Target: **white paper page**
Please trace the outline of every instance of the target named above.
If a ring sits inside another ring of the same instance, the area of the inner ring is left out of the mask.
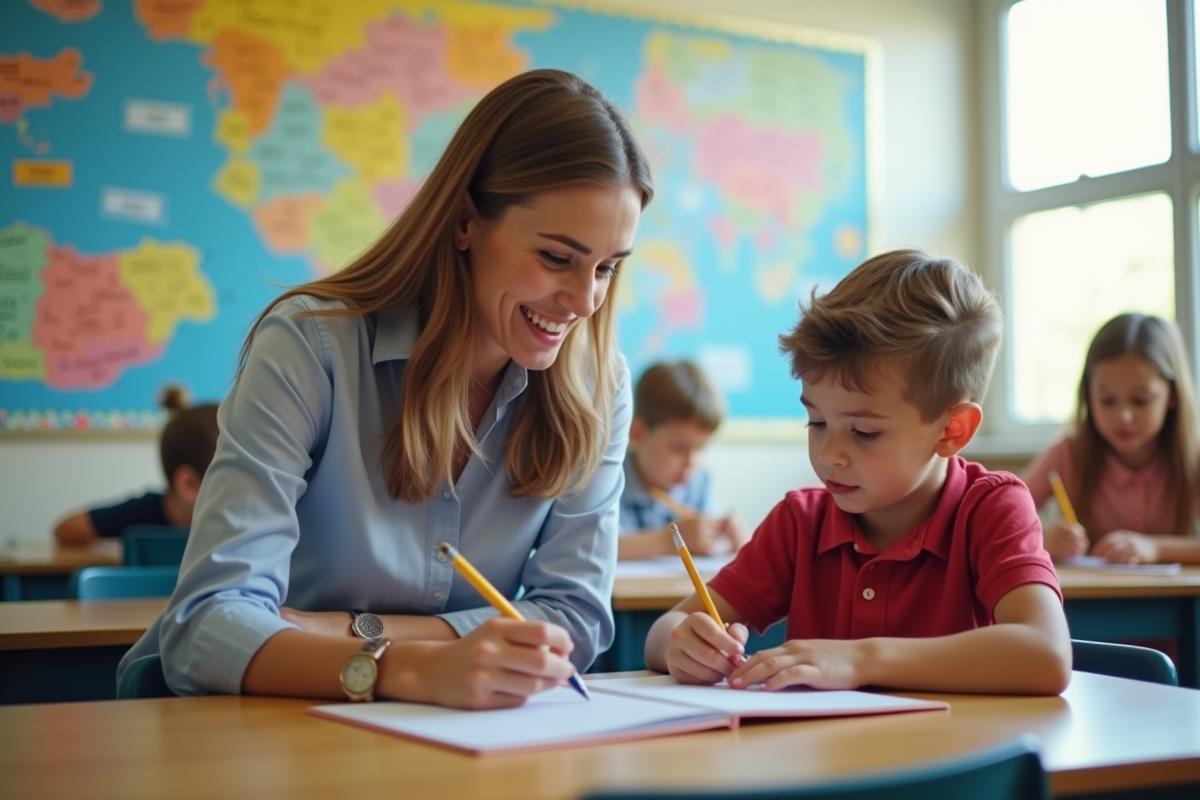
[[[727,719],[722,713],[617,695],[596,694],[594,682],[588,684],[592,691],[592,700],[586,701],[570,688],[562,687],[531,697],[523,707],[485,711],[465,711],[429,705],[388,702],[341,704],[313,707],[313,711],[340,719],[472,751],[489,752],[569,745],[574,741],[617,738],[646,729]]]
[[[1174,575],[1181,573],[1181,564],[1177,563],[1161,564],[1118,564],[1106,562],[1102,557],[1092,556],[1080,556],[1057,560],[1056,564],[1068,567],[1106,571],[1144,574],[1165,575]]]
[[[765,691],[757,687],[744,690],[733,690],[723,683],[715,686],[692,686],[678,684],[670,675],[597,681],[588,684],[593,693],[612,692],[716,709],[726,715],[746,718],[779,716],[790,717],[858,715],[941,708],[947,707],[942,703],[856,691],[829,691],[797,688],[774,692]]]
[[[662,556],[653,558],[617,562],[616,578],[647,578],[687,576],[686,569],[680,556]],[[714,556],[693,557],[697,570],[702,577],[712,577],[734,558],[733,553]]]

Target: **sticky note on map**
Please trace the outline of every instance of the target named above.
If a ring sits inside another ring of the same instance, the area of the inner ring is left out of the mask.
[[[13,185],[20,187],[69,188],[72,184],[73,174],[73,161],[27,160],[13,160]]]
[[[168,201],[162,194],[106,186],[101,189],[101,216],[108,218],[151,225],[164,225],[166,221]]]

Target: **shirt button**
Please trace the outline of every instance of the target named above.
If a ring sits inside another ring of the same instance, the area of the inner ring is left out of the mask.
[[[858,543],[853,543],[853,548],[856,552],[860,552],[860,547]]]
[[[874,589],[869,587],[864,589],[862,594],[863,598],[869,601],[873,599],[876,593]]]
[[[444,494],[442,495],[444,499],[450,499],[451,494],[447,491],[442,493]]]
[[[437,560],[440,562],[446,562],[447,558],[445,554],[439,551],[438,555],[437,556]]]
[[[439,600],[442,598],[443,594],[441,591],[438,591],[434,593],[434,598]]]

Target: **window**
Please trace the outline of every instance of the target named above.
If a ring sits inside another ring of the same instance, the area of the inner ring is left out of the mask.
[[[1195,138],[1196,79],[1189,53],[1196,39],[1192,0],[985,0],[983,22],[984,130],[993,133],[985,144],[987,261],[993,285],[1003,288],[1008,340],[987,401],[986,433],[1011,439],[1025,435],[1034,450],[1072,417],[1079,376],[1088,342],[1103,322],[1120,312],[1137,311],[1177,319],[1196,358],[1195,233],[1199,225],[1200,161]]]

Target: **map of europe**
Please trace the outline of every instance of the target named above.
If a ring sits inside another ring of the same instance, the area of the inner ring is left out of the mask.
[[[549,66],[576,72],[596,85],[626,112],[651,157],[658,192],[644,216],[617,295],[620,341],[635,374],[658,358],[687,357],[700,361],[724,391],[733,420],[768,421],[800,417],[798,389],[777,349],[777,335],[796,321],[797,300],[817,286],[828,288],[862,258],[867,248],[866,46],[849,40],[751,24],[643,17],[541,2],[417,0],[11,0],[0,36],[0,155],[12,165],[12,182],[0,188],[0,430],[150,429],[161,421],[154,399],[165,383],[183,383],[198,399],[218,399],[229,389],[248,324],[284,288],[339,269],[379,235],[407,205],[467,110],[489,89],[522,70]]]

